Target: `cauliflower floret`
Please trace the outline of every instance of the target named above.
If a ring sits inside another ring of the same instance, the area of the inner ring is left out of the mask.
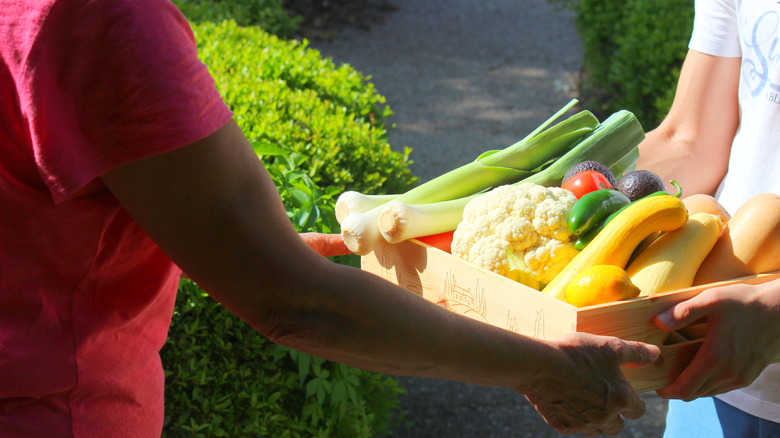
[[[465,207],[462,220],[453,234],[452,253],[465,260],[538,289],[553,279],[578,252],[570,241],[572,236],[567,223],[570,212],[577,199],[571,192],[560,188],[549,188],[533,183],[526,183],[517,185],[504,185],[472,200]]]

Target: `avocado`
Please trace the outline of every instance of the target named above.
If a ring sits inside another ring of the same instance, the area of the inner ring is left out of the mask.
[[[607,179],[612,187],[614,189],[617,185],[617,181],[614,175],[607,166],[597,161],[590,160],[586,161],[583,161],[575,165],[568,170],[561,183],[565,182],[579,172],[588,171],[595,171],[604,175]]]
[[[662,191],[666,190],[665,184],[659,175],[647,170],[637,170],[625,174],[618,182],[615,188],[627,196],[632,202],[645,196],[649,195],[658,191]]]

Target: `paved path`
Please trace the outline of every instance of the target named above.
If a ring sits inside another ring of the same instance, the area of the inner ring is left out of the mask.
[[[368,76],[394,112],[389,139],[394,148],[412,147],[413,173],[426,180],[472,160],[485,150],[505,147],[519,140],[575,96],[577,75],[582,59],[582,49],[569,11],[557,10],[544,0],[392,0],[398,9],[387,15],[384,23],[372,25],[370,31],[351,29],[341,31],[334,41],[313,41],[311,45],[338,63],[348,63]],[[394,431],[394,437],[558,437],[556,433],[545,424],[523,397],[511,391],[429,379],[401,378],[401,382],[409,393],[402,400],[404,417],[412,426]],[[647,394],[648,412],[641,420],[629,422],[620,437],[660,437],[667,404],[652,394]]]

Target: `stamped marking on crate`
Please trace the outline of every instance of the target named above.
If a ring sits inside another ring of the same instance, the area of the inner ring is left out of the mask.
[[[521,334],[526,334],[528,330],[523,330],[525,329],[520,317],[514,314],[511,310],[507,310],[506,329],[513,332]],[[544,311],[541,309],[537,309],[533,327],[531,335],[535,338],[542,339],[546,339],[545,334],[545,326]]]
[[[510,331],[517,333],[520,333],[521,325],[517,317],[512,315],[512,314],[511,310],[507,310],[507,324],[506,328]]]
[[[539,308],[536,313],[536,317],[534,325],[533,337],[540,339],[546,339],[545,334],[545,327],[544,310]]]
[[[475,288],[471,288],[458,285],[457,281],[453,272],[449,269],[444,276],[444,285],[443,289],[444,295],[444,300],[452,302],[456,302],[464,306],[477,313],[484,318],[487,318],[486,302],[485,293],[485,288],[480,285],[479,279],[476,279]]]

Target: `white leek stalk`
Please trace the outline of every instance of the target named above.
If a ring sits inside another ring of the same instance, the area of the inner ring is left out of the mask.
[[[400,196],[396,194],[380,195],[373,195],[365,194],[355,191],[346,191],[339,196],[335,205],[335,212],[338,223],[341,224],[345,218],[351,214],[357,214],[362,213],[384,204]]]
[[[343,219],[341,225],[343,241],[349,250],[358,255],[366,255],[370,253],[376,245],[382,238],[379,229],[378,217],[383,206],[381,205],[362,213],[352,214]]]
[[[413,238],[455,230],[462,220],[464,207],[469,201],[480,194],[448,201],[426,204],[409,205],[399,201],[392,201],[385,205],[380,215],[379,224],[380,231],[385,240],[390,243],[398,243]]]

